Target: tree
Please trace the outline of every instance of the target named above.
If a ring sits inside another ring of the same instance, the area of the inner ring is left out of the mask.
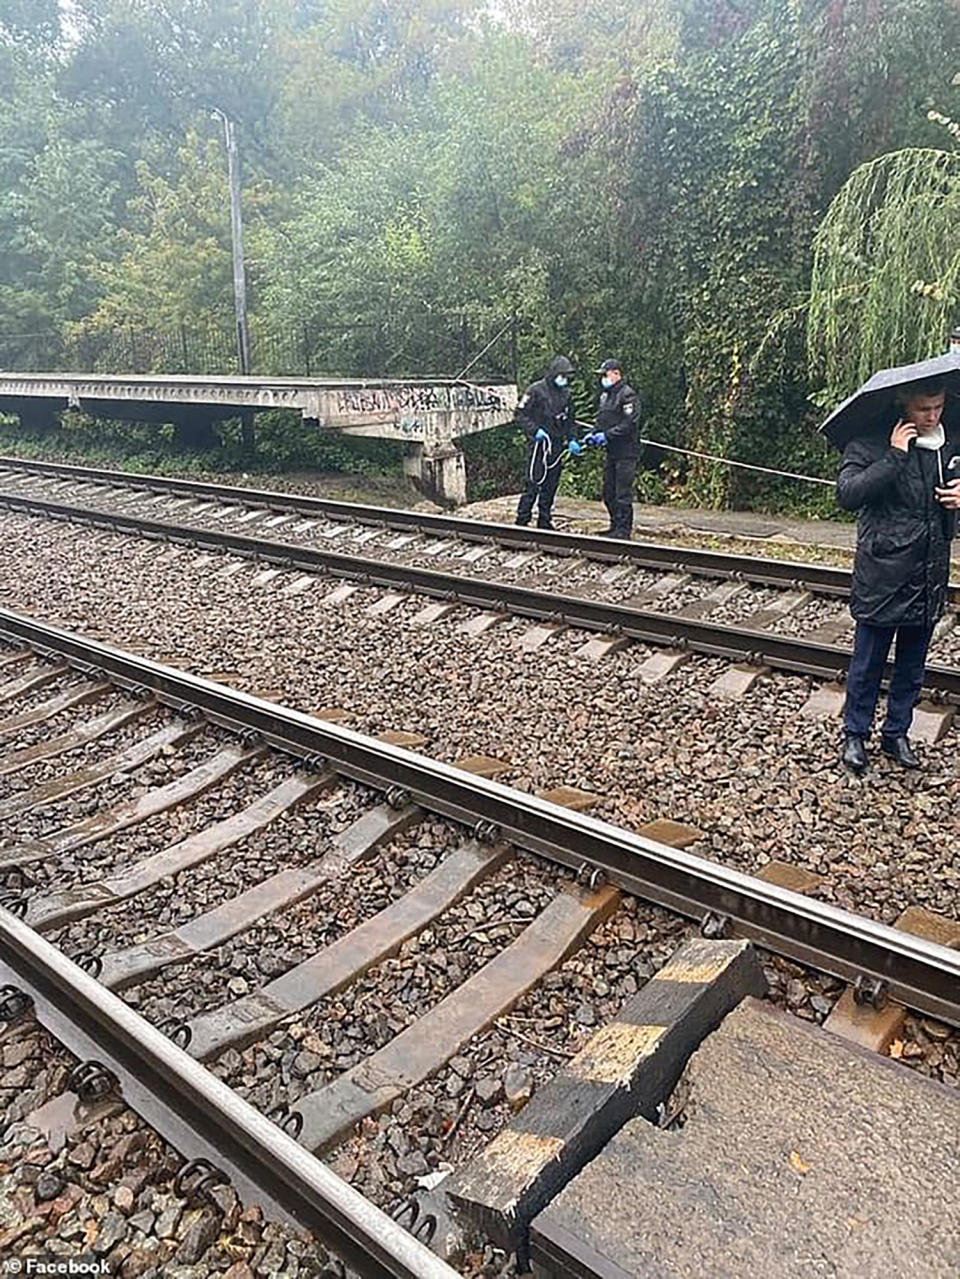
[[[219,138],[190,131],[177,153],[175,172],[160,173],[147,158],[137,162],[138,192],[129,204],[127,225],[118,233],[120,252],[114,260],[102,263],[96,274],[102,295],[81,327],[87,334],[127,329],[167,332],[184,327],[193,334],[222,331],[225,317],[233,315],[229,208],[223,146]],[[270,197],[264,185],[252,184],[243,193],[252,220],[251,259],[256,263],[256,217]]]
[[[950,329],[960,313],[960,244],[956,235],[960,219],[960,151],[929,148],[908,148],[878,157],[855,170],[831,204],[816,235],[807,339],[813,375],[825,379],[824,402],[835,401],[880,368],[919,360],[944,350]],[[958,136],[960,127],[947,117],[931,111],[932,118]]]
[[[0,28],[0,53],[6,54],[6,73],[0,86],[0,360],[8,367],[39,367],[54,356],[67,325],[87,314],[97,301],[96,269],[111,256],[114,223],[119,211],[118,188],[119,156],[102,142],[85,112],[64,101],[56,91],[56,70],[51,50],[42,51],[43,41],[53,38],[55,24],[52,17],[30,31],[11,26],[11,13],[5,10]]]
[[[656,316],[663,338],[649,347],[642,379],[655,388],[656,425],[673,441],[744,461],[809,471],[826,463],[808,398],[803,322],[810,289],[811,242],[821,217],[851,168],[885,149],[925,143],[932,127],[923,113],[958,44],[960,12],[933,0],[835,0],[761,0],[710,9],[676,0],[678,42],[675,54],[640,74],[612,121],[618,152],[627,158],[623,229],[635,251],[636,312]],[[706,502],[745,501],[757,493],[756,481],[733,470],[695,467],[689,485]],[[823,95],[830,88],[830,115],[857,127],[824,121]]]

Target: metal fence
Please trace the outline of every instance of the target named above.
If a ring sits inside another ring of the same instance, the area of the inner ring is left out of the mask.
[[[330,316],[317,323],[282,327],[251,323],[251,372],[267,376],[417,377],[454,376],[469,365],[471,379],[517,381],[517,327],[515,319],[462,312],[385,318],[375,321],[346,320]],[[0,333],[0,370],[46,372],[236,374],[239,366],[236,337],[231,321],[207,325],[182,325],[170,330],[125,328],[67,338],[54,332]]]

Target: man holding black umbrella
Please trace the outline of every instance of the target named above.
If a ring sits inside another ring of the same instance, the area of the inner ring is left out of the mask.
[[[831,417],[825,427],[835,440],[844,438],[840,420],[847,414],[846,428],[865,401],[877,409],[872,428],[852,436],[846,444],[836,490],[839,506],[859,512],[857,548],[850,605],[856,626],[844,714],[845,734],[842,762],[852,773],[861,774],[869,767],[866,748],[888,655],[895,642],[895,654],[880,749],[906,769],[920,766],[907,737],[921,688],[926,657],[933,629],[945,608],[950,564],[950,546],[960,505],[960,423],[945,425],[946,394],[956,378],[956,369],[944,368],[944,376],[896,382],[895,374],[915,374],[926,366],[918,365],[877,375]],[[926,363],[938,371],[951,357]]]

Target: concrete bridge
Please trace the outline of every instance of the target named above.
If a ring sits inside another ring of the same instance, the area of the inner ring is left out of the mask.
[[[318,429],[402,441],[408,446],[403,468],[431,498],[450,506],[466,500],[465,463],[457,439],[511,421],[518,399],[516,386],[508,384],[474,384],[453,380],[371,381],[230,376],[65,374],[61,373],[0,373],[0,413],[18,415],[23,425],[32,429],[55,428],[60,412],[77,409],[97,418],[174,424],[181,441],[201,446],[215,444],[214,424],[228,418],[250,419],[260,411],[283,409],[294,411]]]

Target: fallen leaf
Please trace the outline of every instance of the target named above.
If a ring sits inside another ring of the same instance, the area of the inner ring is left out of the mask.
[[[891,1044],[889,1048],[889,1057],[896,1059],[900,1059],[902,1056],[905,1042],[899,1039],[895,1039]]]
[[[804,1162],[796,1151],[791,1151],[789,1158],[789,1162],[792,1168],[801,1176],[805,1175],[810,1171],[811,1165]]]

